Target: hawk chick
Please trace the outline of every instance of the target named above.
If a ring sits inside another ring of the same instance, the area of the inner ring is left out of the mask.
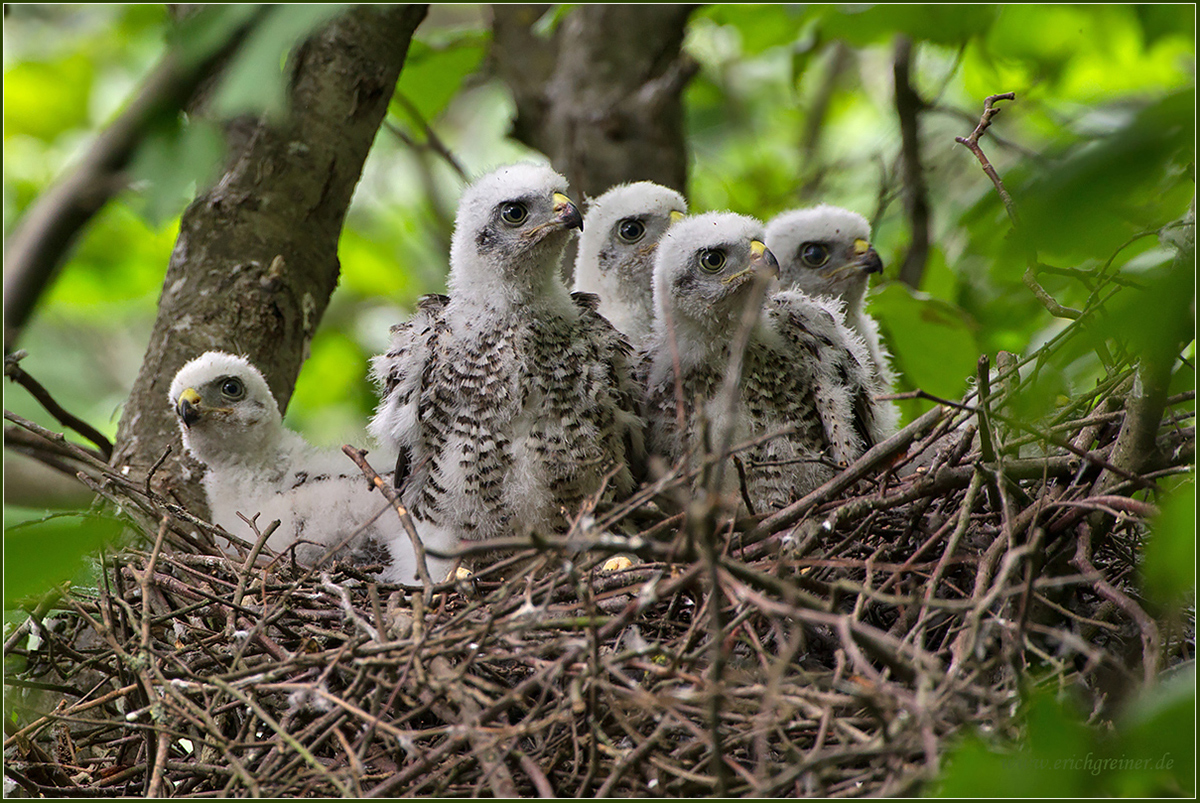
[[[745,356],[734,421],[728,422],[718,396],[755,274],[776,274],[779,265],[764,244],[761,222],[731,213],[708,213],[674,224],[660,243],[654,274],[655,330],[646,347],[642,368],[646,375],[646,408],[649,448],[675,461],[686,453],[700,454],[712,447],[704,442],[704,419],[715,433],[732,425],[734,445],[760,438],[760,442],[737,454],[744,467],[748,495],[756,513],[782,507],[831,478],[839,468],[857,458],[880,437],[872,395],[875,387],[866,347],[845,325],[838,306],[817,302],[798,292],[782,292],[769,297],[751,335]],[[683,430],[678,422],[676,367],[678,363],[684,415]]]
[[[578,210],[565,194],[567,181],[547,166],[519,164],[499,169],[470,185],[460,203],[451,247],[449,296],[426,296],[412,320],[394,328],[391,349],[373,360],[373,374],[382,395],[370,429],[375,438],[400,450],[396,480],[423,538],[479,540],[564,529],[586,498],[601,491],[624,493],[632,488],[628,448],[639,449],[640,439],[628,374],[628,343],[596,310],[596,296],[568,293],[558,271],[570,230],[583,224]]]
[[[575,268],[575,290],[597,294],[601,298],[598,311],[634,344],[640,344],[652,332],[654,315],[652,282],[655,252],[660,239],[670,225],[683,217],[687,211],[686,201],[678,192],[652,182],[643,181],[615,186],[590,203],[581,234]]]
[[[277,519],[281,522],[266,544],[276,552],[297,544],[296,557],[302,562],[311,562],[352,533],[358,533],[347,545],[352,556],[373,562],[381,557],[386,566],[383,581],[413,583],[416,579],[416,555],[396,513],[381,495],[373,492],[361,473],[339,449],[315,449],[299,435],[283,427],[279,408],[262,374],[244,358],[212,350],[186,363],[173,378],[168,398],[178,417],[183,443],[188,452],[207,467],[203,483],[213,523],[253,543],[254,532],[237,514],[253,519],[261,530]],[[443,566],[430,557],[429,570],[445,574]]]
[[[795,288],[812,297],[827,296],[844,301],[846,323],[864,339],[884,386],[890,389],[895,379],[886,349],[881,345],[877,322],[863,309],[870,274],[883,271],[883,262],[870,243],[870,225],[862,215],[842,208],[824,204],[812,208],[792,210],[779,214],[767,224],[766,243],[780,261],[780,283],[785,288]]]

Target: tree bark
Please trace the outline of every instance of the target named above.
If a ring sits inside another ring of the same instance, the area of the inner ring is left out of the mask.
[[[893,70],[895,85],[895,101],[901,135],[901,162],[904,204],[908,217],[912,240],[899,271],[899,279],[914,289],[919,289],[927,263],[930,246],[930,209],[920,150],[919,115],[926,105],[912,85],[911,74],[912,42],[907,36],[900,36],[896,38]]]
[[[651,180],[682,192],[686,190],[688,153],[684,139],[682,91],[697,69],[695,63],[681,51],[686,24],[694,5],[654,5],[578,5],[564,18],[548,42],[531,29],[549,6],[533,5],[493,5],[493,65],[512,90],[517,109],[512,135],[547,155],[554,166],[568,178],[573,191],[585,198],[597,196],[615,184],[638,180]]]
[[[201,474],[190,460],[185,473],[176,420],[167,398],[170,382],[182,364],[211,348],[246,355],[263,373],[282,411],[286,408],[307,349],[338,280],[337,245],[344,218],[368,152],[388,106],[413,33],[427,11],[424,6],[353,6],[298,47],[292,55],[289,115],[278,125],[261,120],[218,184],[200,195],[182,216],[180,233],[169,263],[148,350],[119,424],[113,464],[140,478],[171,445],[172,455],[154,475],[154,487],[173,491],[193,511],[204,512],[203,495],[195,481]]]

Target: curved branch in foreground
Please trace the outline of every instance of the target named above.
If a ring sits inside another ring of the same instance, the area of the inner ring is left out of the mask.
[[[4,359],[4,374],[23,387],[61,424],[84,436],[96,446],[105,461],[112,455],[112,445],[104,435],[86,422],[64,409],[42,385],[20,367],[19,362],[25,355],[25,351],[7,355]]]
[[[77,237],[90,220],[125,185],[120,175],[153,125],[165,115],[182,109],[204,82],[245,37],[262,15],[262,11],[253,15],[231,35],[225,45],[208,57],[187,63],[170,50],[150,72],[125,111],[97,137],[73,169],[39,197],[26,212],[7,241],[4,258],[4,349],[11,352],[39,297],[49,285]]]

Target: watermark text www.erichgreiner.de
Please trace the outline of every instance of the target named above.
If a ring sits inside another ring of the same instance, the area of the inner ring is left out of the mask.
[[[1089,752],[1085,757],[1069,757],[1047,758],[1019,754],[1005,757],[1005,763],[1015,769],[1088,772],[1095,775],[1106,771],[1169,770],[1173,768],[1175,760],[1169,752],[1156,758],[1120,756],[1116,757],[1101,757]]]

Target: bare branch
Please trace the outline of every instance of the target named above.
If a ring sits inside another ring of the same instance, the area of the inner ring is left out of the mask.
[[[985,173],[993,183],[1003,203],[1014,228],[1020,225],[1015,206],[1000,177],[983,152],[978,140],[990,126],[992,119],[1001,110],[993,105],[1000,100],[1015,100],[1015,93],[1008,92],[992,95],[985,99],[984,110],[976,127],[968,137],[955,137],[956,141],[965,146],[974,154],[981,164]]]
[[[342,447],[342,451],[360,468],[371,485],[382,493],[395,510],[416,554],[418,574],[425,589],[426,605],[432,601],[432,590],[435,584],[428,571],[426,557],[426,550],[407,509],[402,502],[398,493],[391,483],[385,482],[366,460],[366,452],[347,444]]]
[[[4,364],[5,375],[22,386],[61,424],[75,431],[96,445],[102,458],[107,461],[111,456],[113,448],[108,439],[97,430],[61,407],[44,387],[20,367],[18,363],[25,355],[24,351],[5,355]]]

